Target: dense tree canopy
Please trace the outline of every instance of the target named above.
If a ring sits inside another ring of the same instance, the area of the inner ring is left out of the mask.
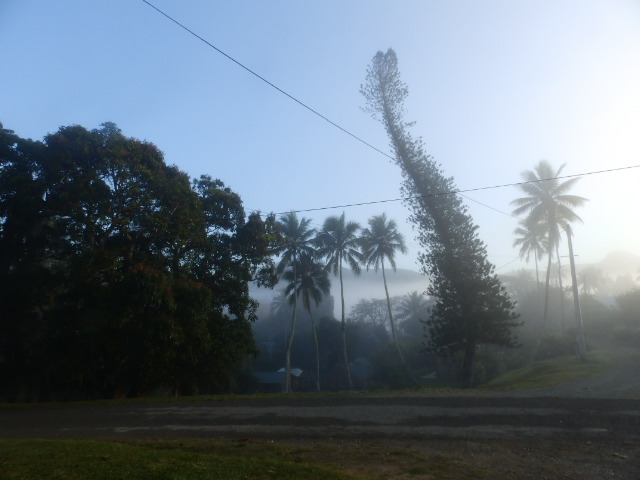
[[[246,356],[255,351],[250,324],[255,318],[256,303],[249,297],[248,282],[256,278],[267,284],[271,279],[270,247],[274,239],[273,218],[263,221],[256,212],[246,219],[240,197],[219,181],[205,175],[194,181],[174,166],[167,166],[155,145],[125,137],[113,123],[91,132],[80,126],[63,127],[40,142],[22,139],[9,130],[0,130],[0,370],[0,397],[23,399],[137,395],[160,389],[175,392],[229,389],[233,373]]]

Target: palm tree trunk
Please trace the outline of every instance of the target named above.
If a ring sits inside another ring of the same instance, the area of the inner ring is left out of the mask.
[[[317,392],[321,392],[320,385],[320,365],[319,348],[319,344],[318,340],[316,327],[310,306],[308,310],[311,322],[316,356],[316,388]]]
[[[552,253],[550,250],[548,253],[548,261],[546,277],[545,288],[545,298],[543,316],[541,330],[542,334],[546,328],[547,319],[548,319],[549,296],[550,278],[552,258]]]
[[[343,285],[342,264],[342,257],[340,257],[339,262],[340,294],[341,292],[341,322],[342,344],[342,349],[344,366],[350,390],[353,390],[353,385],[351,376],[347,351],[346,332],[345,308],[344,293]]]
[[[548,261],[546,277],[545,288],[545,297],[542,324],[538,333],[533,351],[532,350],[530,361],[533,362],[537,355],[541,341],[543,335],[546,328],[547,319],[548,315],[549,297],[549,292],[550,278],[552,258],[552,250],[548,250]]]
[[[292,317],[291,326],[287,346],[286,355],[285,376],[286,374],[285,385],[285,389],[286,393],[292,393],[291,382],[291,352],[295,331],[296,320],[297,298],[294,307]]]
[[[558,276],[560,292],[560,298],[561,320],[561,329],[563,336],[566,331],[565,318],[564,297],[564,293],[562,279],[561,263],[558,244],[556,244],[556,255],[558,262]]]
[[[294,295],[295,299],[293,307],[293,311],[291,325],[291,329],[287,345],[285,367],[285,393],[292,393],[291,382],[291,350],[295,332],[297,305],[297,286],[295,282],[297,282],[296,261],[296,255],[293,256],[294,290]]]
[[[583,327],[580,304],[578,290],[577,278],[576,274],[572,243],[571,237],[572,235],[570,228],[567,226],[567,234],[569,250],[571,272],[573,285],[574,309],[575,314],[577,345],[578,355],[581,361],[585,361],[586,357],[586,348]]]
[[[385,271],[384,264],[384,258],[381,261],[381,266],[386,297],[387,303],[388,313],[390,321],[392,332],[392,336],[401,362],[408,374],[412,381],[416,384],[418,383],[412,374],[406,362],[398,341],[397,335],[397,331],[394,318],[393,318],[389,294],[387,284]]]
[[[539,269],[537,256],[537,252],[534,251],[534,257],[536,272],[536,280],[538,299],[538,314],[540,313],[541,301],[541,288],[539,278]]]
[[[397,348],[399,356],[403,364],[405,364],[404,358],[401,350],[398,344],[395,322],[393,318],[388,289],[384,265],[384,260],[382,260],[381,265],[384,286],[385,290],[388,313],[389,318],[391,327],[393,340]]]

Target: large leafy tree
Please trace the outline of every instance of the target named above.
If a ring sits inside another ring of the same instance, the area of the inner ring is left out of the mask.
[[[291,265],[284,273],[283,278],[287,283],[285,294],[288,295],[290,305],[295,305],[300,297],[301,298],[303,307],[308,312],[311,324],[312,335],[314,342],[316,361],[316,390],[320,392],[320,356],[317,330],[312,310],[312,300],[317,308],[324,295],[329,295],[330,287],[330,283],[327,270],[319,263],[313,254],[304,253],[297,258],[297,265]]]
[[[281,256],[276,268],[277,274],[281,279],[287,268],[291,268],[291,275],[294,282],[298,279],[297,267],[301,256],[315,256],[315,249],[313,245],[313,240],[315,233],[315,229],[310,228],[310,219],[305,218],[299,219],[294,211],[280,216],[277,225],[280,235],[280,242],[276,252]],[[297,300],[293,304],[291,324],[286,350],[285,365],[285,392],[291,393],[291,351],[295,334],[295,330],[297,318]]]
[[[386,300],[380,299],[360,299],[358,303],[351,307],[349,315],[350,319],[355,322],[362,323],[374,326],[376,328],[381,328],[386,330],[386,325],[388,321],[388,308]],[[391,301],[393,307],[397,303],[397,297],[392,297]]]
[[[344,212],[340,217],[331,216],[326,219],[321,230],[315,240],[318,247],[318,254],[326,260],[328,269],[335,275],[339,276],[340,284],[341,308],[341,324],[343,365],[345,370],[349,386],[353,388],[349,367],[347,348],[344,292],[343,275],[343,264],[347,264],[356,275],[361,274],[360,264],[362,257],[360,250],[360,240],[357,234],[361,227],[357,222],[346,222]]]
[[[513,211],[513,215],[526,215],[526,222],[531,228],[544,231],[547,250],[548,261],[545,285],[545,298],[543,314],[543,330],[546,325],[548,316],[550,273],[552,258],[555,253],[560,267],[559,245],[563,231],[567,232],[567,239],[570,243],[571,230],[570,224],[583,220],[572,210],[583,205],[588,199],[568,193],[580,178],[573,178],[562,182],[559,178],[565,165],[561,165],[557,170],[546,160],[541,160],[533,169],[522,173],[523,183],[517,185],[526,195],[510,202],[516,207]],[[558,277],[561,283],[560,271]]]
[[[409,132],[410,123],[404,121],[404,102],[408,94],[408,88],[401,80],[395,52],[390,48],[386,53],[381,51],[376,54],[367,70],[366,82],[360,89],[367,102],[367,110],[383,123],[388,135],[397,165],[401,168],[404,179],[402,189],[406,203],[412,212],[410,219],[416,227],[419,242],[425,250],[419,257],[423,273],[431,278],[428,294],[436,300],[429,321],[431,348],[439,352],[461,350],[463,354],[462,376],[464,385],[471,386],[473,382],[473,367],[478,343],[493,343],[512,346],[517,344],[510,330],[518,324],[511,301],[496,275],[493,266],[488,260],[484,243],[478,238],[476,226],[459,196],[452,193],[456,190],[453,179],[446,177],[438,164],[425,153],[421,139],[414,139]]]
[[[248,354],[255,352],[250,323],[255,317],[256,303],[249,297],[248,281],[269,278],[273,221],[253,214],[246,220],[240,197],[218,181],[205,176],[191,184],[189,177],[174,166],[168,166],[156,146],[124,136],[114,124],[106,124],[91,132],[79,126],[64,127],[41,142],[24,141],[3,130],[0,151],[0,299],[3,316],[0,344],[5,356],[0,367],[11,379],[2,386],[8,396],[34,398],[77,396],[133,396],[159,388],[182,392],[230,389],[234,372]]]
[[[398,339],[397,326],[393,316],[391,302],[389,294],[385,270],[385,259],[394,271],[396,270],[395,255],[397,251],[404,253],[407,251],[403,236],[398,232],[396,224],[394,220],[388,220],[384,212],[382,215],[374,216],[369,219],[368,223],[369,227],[363,229],[361,234],[362,256],[363,262],[367,268],[373,267],[376,272],[381,268],[387,304],[387,309],[391,327],[393,339],[400,359],[405,368],[407,367]]]

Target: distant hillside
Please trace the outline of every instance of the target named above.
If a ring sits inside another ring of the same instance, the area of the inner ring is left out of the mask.
[[[608,300],[600,300],[608,304],[612,302],[613,297],[639,286],[640,282],[640,256],[626,251],[614,251],[607,254],[602,261],[591,263],[583,263],[577,260],[576,271],[581,291],[584,287],[583,282],[587,279],[595,277],[595,289],[590,292],[595,293],[603,299],[608,297]],[[566,259],[563,265],[563,275],[565,282],[571,282],[570,269]],[[547,269],[544,260],[540,267],[541,281],[544,281],[544,273]],[[530,267],[525,270],[534,276],[536,272]],[[552,271],[552,282],[556,281],[556,272]],[[510,273],[517,276],[517,272]],[[588,284],[593,288],[594,284]]]
[[[361,299],[381,299],[386,298],[381,269],[377,273],[373,270],[363,270],[361,275],[357,276],[349,269],[345,269],[343,273],[346,313]],[[411,270],[401,269],[394,271],[385,269],[390,297],[404,295],[416,291],[423,293],[428,285],[426,278],[419,273]],[[251,296],[260,302],[263,315],[267,312],[266,308],[270,305],[271,301],[282,289],[284,285],[279,285],[273,290],[251,287]],[[340,317],[340,286],[339,277],[331,275],[331,294],[334,298],[335,304],[334,313],[335,317]]]
[[[385,294],[382,273],[380,269],[377,273],[373,270],[363,270],[361,275],[357,276],[350,270],[345,270],[343,274],[345,294],[345,302],[347,311],[361,299],[385,298]],[[415,290],[422,294],[426,289],[428,285],[427,279],[419,273],[415,271],[406,269],[399,269],[395,272],[392,270],[385,270],[390,297],[405,295]],[[340,296],[340,285],[338,277],[332,275],[332,293],[336,299],[336,309],[340,308],[339,302]]]
[[[356,276],[351,270],[345,269],[343,273],[344,280],[345,304],[347,312],[361,299],[383,299],[385,295],[381,271],[363,270],[360,276]],[[624,251],[615,251],[606,255],[604,259],[597,263],[578,265],[578,276],[582,269],[592,266],[599,269],[612,280],[618,277],[627,277],[637,282],[640,275],[640,256]],[[416,271],[405,269],[399,269],[395,272],[385,269],[390,296],[401,296],[416,291],[424,293],[428,285],[427,279]],[[267,315],[269,306],[272,300],[284,287],[280,284],[274,290],[251,288],[251,296],[260,302],[262,315]],[[331,293],[334,298],[334,313],[335,317],[340,317],[340,286],[338,277],[331,275]],[[545,270],[543,265],[541,271]]]
[[[606,257],[601,261],[592,265],[598,268],[604,273],[612,277],[628,275],[632,277],[635,280],[640,273],[640,256],[624,251],[615,251],[606,255]]]

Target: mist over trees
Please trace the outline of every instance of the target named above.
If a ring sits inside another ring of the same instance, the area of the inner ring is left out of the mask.
[[[578,352],[576,345],[576,326],[567,320],[574,317],[574,304],[567,300],[572,295],[571,290],[566,288],[560,289],[558,280],[551,279],[547,321],[543,330],[541,298],[537,294],[542,282],[536,282],[533,272],[523,270],[500,276],[507,289],[517,303],[516,307],[523,323],[519,336],[523,346],[519,351],[520,358],[514,365],[561,356],[577,358]],[[584,293],[580,297],[580,306],[587,352],[599,349],[614,349],[618,351],[625,349],[636,350],[640,336],[640,317],[637,303],[640,298],[640,289],[636,286],[620,294],[611,295]],[[561,300],[564,295],[566,306],[561,309]]]
[[[436,371],[436,361],[434,356],[424,354],[424,317],[414,313],[410,314],[402,307],[410,295],[390,297],[394,317],[398,317],[397,343],[393,337],[385,298],[362,299],[349,310],[346,317],[346,335],[352,381],[351,386],[346,379],[342,363],[341,322],[333,316],[333,310],[337,303],[332,296],[324,297],[318,306],[312,305],[313,315],[317,320],[317,333],[320,355],[320,374],[322,390],[343,390],[351,388],[403,388],[415,386],[414,381],[407,375],[407,367],[400,362],[397,352],[397,344],[402,348],[407,364],[411,371],[421,376]],[[275,308],[266,308],[264,313],[254,326],[256,341],[262,352],[256,359],[254,365],[258,372],[274,372],[281,369],[286,347],[290,317],[293,306],[281,300],[282,296],[276,295],[272,304]],[[293,379],[297,390],[313,391],[316,387],[315,376],[307,374],[315,371],[314,337],[309,322],[298,323],[296,337],[291,353],[292,366],[305,372],[301,377]],[[416,293],[423,306],[430,304],[427,298]]]

